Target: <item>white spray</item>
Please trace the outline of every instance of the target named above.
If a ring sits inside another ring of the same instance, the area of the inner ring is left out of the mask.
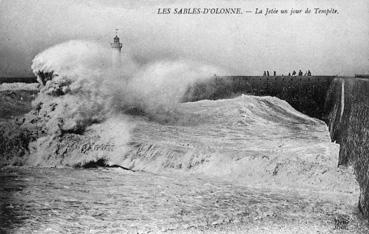
[[[127,55],[122,58],[124,62],[121,67],[112,69],[110,49],[93,42],[83,41],[70,41],[52,47],[37,55],[33,60],[32,69],[42,86],[39,95],[33,103],[34,111],[28,115],[29,121],[36,121],[46,135],[42,136],[53,140],[40,140],[33,144],[33,155],[37,155],[38,160],[33,161],[42,162],[46,158],[55,158],[55,150],[59,147],[53,138],[57,138],[59,142],[63,141],[68,134],[76,134],[82,138],[80,142],[87,142],[89,137],[101,141],[110,141],[115,147],[114,153],[109,153],[109,160],[120,155],[124,154],[126,145],[130,138],[130,132],[134,125],[132,118],[124,117],[129,109],[136,108],[149,115],[167,114],[174,110],[190,85],[197,81],[210,78],[212,74],[219,72],[215,67],[204,65],[191,61],[161,61],[139,66]],[[51,146],[55,146],[53,151],[48,150]],[[93,154],[93,158],[99,157]]]

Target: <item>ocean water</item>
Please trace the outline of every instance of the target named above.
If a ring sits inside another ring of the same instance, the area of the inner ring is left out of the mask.
[[[1,185],[1,231],[16,233],[87,233],[132,233],[183,232],[187,233],[216,232],[283,233],[336,233],[359,233],[368,229],[365,222],[356,211],[350,194],[340,193],[320,193],[316,191],[306,191],[248,187],[225,182],[218,179],[195,175],[173,174],[161,175],[143,172],[130,172],[119,169],[54,169],[19,168],[0,171]],[[336,229],[335,219],[349,216],[350,222],[346,230]]]
[[[126,114],[132,127],[125,154],[114,154],[114,149],[97,149],[99,156],[123,168],[73,169],[62,163],[68,159],[57,160],[55,155],[36,167],[27,166],[3,168],[0,173],[1,216],[1,231],[18,233],[29,232],[49,233],[112,232],[120,233],[179,232],[193,233],[202,232],[298,233],[366,233],[367,224],[357,211],[358,186],[351,168],[337,168],[339,144],[331,143],[327,127],[322,121],[311,118],[296,111],[286,102],[276,98],[243,95],[232,99],[180,103],[173,112],[154,116]],[[86,155],[80,153],[81,163]]]

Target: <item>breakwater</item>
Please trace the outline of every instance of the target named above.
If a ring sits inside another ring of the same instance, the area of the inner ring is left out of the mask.
[[[216,77],[205,82],[199,82],[190,87],[184,97],[184,101],[195,101],[205,99],[212,99],[212,100],[232,97],[241,94],[247,94],[259,96],[275,96],[288,102],[296,109],[301,112],[310,116],[318,118],[327,121],[327,115],[325,105],[327,91],[329,90],[331,82],[334,80],[335,76],[251,76],[223,76],[219,77]]]
[[[327,96],[327,107],[330,111],[329,118],[329,127],[332,141],[335,141],[340,144],[339,165],[353,165],[354,167],[357,180],[360,186],[359,208],[368,218],[369,214],[369,129],[369,80],[365,79],[349,78],[337,78],[333,81]]]

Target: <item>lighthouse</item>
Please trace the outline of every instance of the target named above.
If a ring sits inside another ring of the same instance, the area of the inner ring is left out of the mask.
[[[113,40],[113,43],[111,43],[112,53],[112,62],[113,68],[118,68],[120,67],[121,59],[121,55],[122,43],[120,43],[120,39],[117,34],[117,29],[116,31],[116,35]]]

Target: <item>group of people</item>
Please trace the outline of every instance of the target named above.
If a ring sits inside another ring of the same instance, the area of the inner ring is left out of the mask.
[[[263,76],[270,76],[270,75],[269,71],[264,71]],[[273,71],[273,76],[276,76],[276,71]]]
[[[288,76],[311,76],[311,74],[310,70],[309,70],[304,73],[303,74],[302,70],[299,70],[298,74],[295,70],[291,73],[293,74],[289,73]],[[270,75],[269,71],[264,71],[263,76],[270,76]],[[273,76],[276,76],[276,71],[273,71]],[[284,76],[283,74],[282,76]]]

